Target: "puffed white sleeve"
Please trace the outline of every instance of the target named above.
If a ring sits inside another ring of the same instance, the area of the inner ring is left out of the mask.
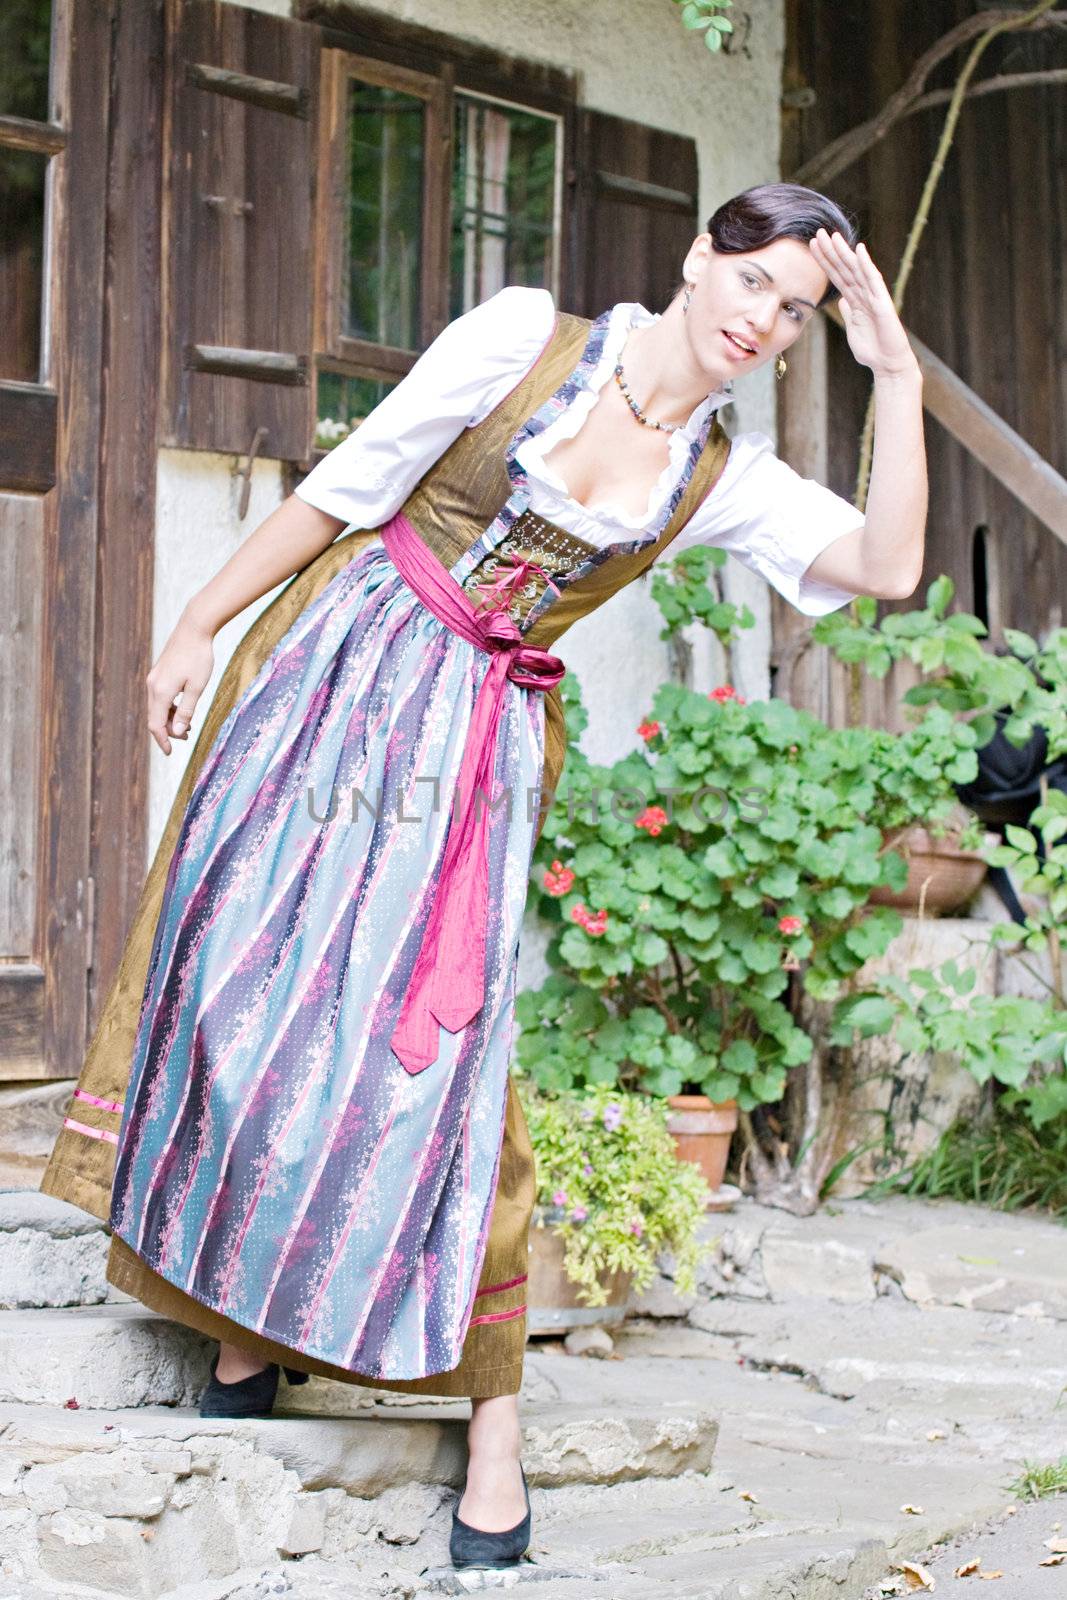
[[[713,544],[725,548],[746,566],[760,574],[799,611],[816,617],[836,610],[855,598],[853,592],[805,576],[814,559],[840,536],[864,526],[864,516],[852,504],[812,478],[804,478],[776,455],[771,439],[757,432],[735,436],[723,473],[679,537],[686,545]]]
[[[480,422],[516,385],[539,356],[555,325],[555,307],[549,291],[515,286],[504,289],[449,324],[418,359],[411,370],[349,435],[340,441],[298,484],[295,495],[351,526],[370,529],[382,525],[403,504],[420,478],[466,428]]]

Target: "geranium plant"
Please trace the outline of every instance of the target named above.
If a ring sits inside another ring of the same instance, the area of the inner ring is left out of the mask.
[[[818,999],[838,1001],[848,980],[869,957],[883,953],[903,922],[894,909],[866,905],[874,885],[902,886],[907,865],[883,840],[885,827],[948,813],[954,802],[953,782],[974,778],[973,730],[935,706],[905,735],[864,728],[834,729],[778,700],[745,703],[728,684],[703,693],[672,683],[662,685],[641,728],[644,747],[607,768],[589,764],[574,743],[584,719],[575,715],[576,687],[566,679],[571,743],[563,788],[550,809],[535,855],[535,902],[555,929],[547,954],[552,973],[540,990],[518,996],[518,1062],[543,1090],[561,1092],[590,1085],[618,1086],[665,1096],[688,1090],[739,1103],[753,1174],[762,1197],[808,1209],[818,1194],[813,1173],[784,1172],[769,1159],[749,1113],[781,1098],[789,1071],[805,1064],[815,1106],[819,1068],[813,1039],[794,1019],[795,983]]]
[[[603,1277],[619,1271],[630,1274],[634,1288],[641,1290],[652,1280],[660,1252],[671,1252],[675,1282],[680,1294],[694,1291],[695,1269],[707,1247],[698,1238],[710,1192],[696,1166],[678,1158],[666,1122],[666,1107],[660,1102],[616,1089],[590,1088],[548,1097],[520,1075],[518,1086],[536,1158],[539,1203],[545,1220],[563,1239],[565,1273],[579,1288],[579,1297],[592,1307],[606,1303]]]

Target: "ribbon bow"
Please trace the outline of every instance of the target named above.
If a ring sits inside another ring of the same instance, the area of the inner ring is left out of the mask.
[[[497,576],[492,583],[483,583],[475,586],[483,592],[475,609],[480,612],[488,608],[496,608],[496,602],[503,608],[525,582],[530,571],[540,574],[558,597],[561,591],[550,575],[539,564],[528,559],[520,559],[514,551],[507,551],[500,558],[500,566],[509,561],[514,564],[510,571],[506,570]]]
[[[408,1073],[418,1073],[438,1059],[438,1024],[455,1033],[476,1017],[484,1004],[488,877],[489,797],[495,769],[498,727],[508,680],[524,687],[546,691],[562,681],[566,668],[559,658],[542,649],[525,644],[513,618],[500,608],[476,611],[471,599],[400,513],[383,530],[383,541],[395,566],[426,606],[456,633],[490,653],[491,660],[477,694],[463,754],[454,804],[432,906],[411,978],[390,1043]]]

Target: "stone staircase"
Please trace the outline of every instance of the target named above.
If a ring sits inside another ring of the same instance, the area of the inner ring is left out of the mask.
[[[314,1594],[324,1594],[335,1579],[346,1596],[464,1592],[447,1563],[447,1538],[454,1493],[464,1483],[467,1403],[343,1385],[316,1378],[295,1389],[281,1383],[274,1417],[234,1422],[199,1418],[195,1407],[216,1345],[119,1293],[103,1277],[108,1238],[102,1225],[76,1208],[31,1191],[3,1191],[0,1202],[0,1600],[41,1596],[173,1596],[177,1600],[218,1600],[229,1595],[290,1592],[296,1569],[315,1557]],[[614,1384],[588,1384],[591,1363],[531,1352],[523,1395],[525,1470],[534,1492],[686,1479],[703,1483],[712,1465],[718,1423],[705,1406],[621,1374]],[[542,1581],[557,1575],[572,1595],[577,1569],[539,1567]],[[599,1583],[602,1575],[585,1566],[580,1576]]]
[[[450,1513],[464,1473],[467,1404],[325,1382],[281,1388],[275,1416],[235,1423],[195,1414],[214,1344],[121,1295],[105,1282],[106,1230],[82,1212],[34,1192],[0,1191],[0,1600],[113,1600],[119,1596],[192,1600],[397,1600],[535,1583],[537,1600],[868,1600],[904,1591],[897,1565],[1010,1505],[1008,1483],[1025,1460],[1054,1460],[1065,1451],[1067,1235],[1054,1223],[941,1204],[848,1202],[800,1220],[746,1203],[707,1224],[714,1243],[697,1296],[681,1302],[666,1273],[637,1304],[607,1360],[575,1359],[554,1342],[528,1349],[521,1409],[535,1527],[529,1562],[505,1573],[454,1572],[446,1563]],[[1046,1591],[1003,1583],[1002,1600],[1039,1600]]]

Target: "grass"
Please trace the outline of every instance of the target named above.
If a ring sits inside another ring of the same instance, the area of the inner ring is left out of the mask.
[[[1038,1500],[1058,1494],[1067,1492],[1067,1455],[1056,1463],[1040,1465],[1024,1461],[1022,1474],[1007,1486],[1018,1498],[1024,1500]]]
[[[866,1189],[869,1198],[891,1192],[978,1202],[1006,1211],[1037,1207],[1057,1217],[1067,1217],[1067,1117],[1061,1117],[1037,1131],[1021,1112],[998,1108],[990,1120],[977,1124],[957,1123],[944,1134],[936,1147],[907,1169]]]

